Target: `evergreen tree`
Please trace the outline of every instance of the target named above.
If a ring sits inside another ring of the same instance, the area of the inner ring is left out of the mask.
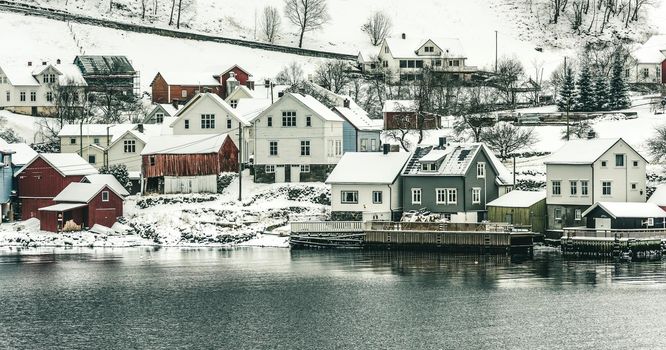
[[[595,109],[594,94],[591,75],[588,64],[585,62],[583,62],[578,80],[576,84],[577,86],[576,97],[575,110],[582,111],[591,111]]]
[[[573,73],[572,69],[568,66],[565,70],[560,87],[559,98],[557,102],[559,112],[560,111],[565,111],[570,110],[574,107],[575,99],[575,87]]]
[[[122,186],[129,191],[131,188],[131,182],[129,178],[129,174],[126,165],[122,164],[116,164],[108,167],[104,166],[99,171],[100,174],[110,174],[114,176]]]
[[[628,96],[627,87],[625,83],[623,74],[624,67],[619,51],[615,56],[612,69],[610,84],[609,101],[610,109],[622,109],[630,107],[630,101]]]
[[[607,77],[602,74],[597,74],[595,81],[594,90],[594,94],[595,110],[600,111],[605,110],[609,108],[609,94],[607,81]]]

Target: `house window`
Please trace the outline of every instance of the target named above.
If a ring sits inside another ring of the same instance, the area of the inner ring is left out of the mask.
[[[607,165],[607,161],[603,160],[601,163],[601,167],[606,167]]]
[[[100,143],[100,139],[98,138],[93,138],[93,142],[95,145],[99,145]]]
[[[201,117],[201,129],[215,129],[215,115],[213,114],[202,114]]]
[[[383,60],[382,65],[384,68],[388,68],[388,61],[384,61]]]
[[[26,93],[25,91],[21,91],[20,94],[20,100],[21,102],[25,102],[26,100]]]
[[[436,189],[436,204],[446,204],[446,189],[443,189],[440,188]]]
[[[334,151],[334,144],[333,140],[328,139],[328,155],[329,157],[333,157]]]
[[[630,76],[630,69],[626,68],[628,69],[625,69],[625,78],[629,78]]]
[[[285,111],[283,112],[282,113],[282,126],[285,127],[296,127],[296,112],[294,111]]]
[[[583,196],[587,196],[588,194],[588,181],[586,180],[582,180],[581,183],[581,195]]]
[[[12,92],[8,91],[6,93],[6,101],[9,102],[10,102],[11,98],[11,93]]]
[[[555,221],[561,221],[562,219],[562,208],[561,208],[557,207],[559,208],[554,208],[554,217]]]
[[[447,203],[450,204],[457,204],[457,189],[447,189]]]
[[[475,204],[480,204],[481,202],[481,196],[480,198],[481,192],[481,188],[472,188],[472,203]]]
[[[335,140],[335,156],[340,156],[342,153],[342,145],[341,140]]]
[[[389,53],[389,49],[388,46],[385,46],[384,48],[384,52],[388,54]]]
[[[306,116],[306,125],[307,127],[311,127],[312,125],[311,120],[312,122],[312,117],[310,116]]]
[[[302,164],[304,165],[300,165],[300,172],[303,173],[309,173],[310,171],[310,165],[308,164]]]
[[[72,95],[73,101],[77,103],[78,103],[80,98],[78,93],[74,92]]]
[[[181,93],[182,98],[186,98],[188,94],[187,91],[188,90],[182,90]]]
[[[561,181],[557,180],[553,181],[552,182],[552,194],[555,195],[561,195]]]
[[[70,145],[75,145],[76,143],[76,138],[70,138]]]
[[[155,156],[154,155],[150,155],[149,158],[149,162],[150,166],[155,166],[156,162]]]
[[[657,66],[656,65],[655,76],[658,82],[660,81],[661,77],[661,67]]]
[[[47,92],[46,94],[46,98],[47,102],[53,102],[53,93],[51,92]]]
[[[374,191],[372,192],[373,204],[381,204],[383,200],[383,192],[381,191]]]
[[[109,200],[109,191],[102,191],[102,201],[104,202],[108,202]]]
[[[634,160],[633,163],[633,167],[638,167],[639,164],[638,161]]]
[[[96,156],[94,155],[88,155],[88,162],[91,164],[96,164]]]
[[[358,191],[341,191],[341,203],[344,204],[357,204],[358,202]]]
[[[360,146],[360,151],[364,152],[367,151],[367,139],[361,139]]]
[[[164,114],[162,113],[156,113],[155,116],[155,122],[158,123],[163,123],[164,118]]]
[[[649,69],[647,68],[642,68],[641,73],[642,73],[642,77],[645,79],[649,77]]]
[[[413,60],[408,60],[407,63],[407,68],[414,68],[415,66],[415,61]]]
[[[273,165],[266,165],[265,168],[265,173],[275,173],[275,166]]]
[[[44,74],[43,81],[44,79],[44,83],[55,83],[55,74]]]
[[[272,118],[273,117],[269,116],[267,118],[267,125],[268,127],[272,127]]]
[[[136,151],[136,141],[134,140],[124,140],[123,145],[124,143],[124,153],[135,153]]]
[[[435,59],[437,60],[433,60],[434,64],[434,66],[439,67],[443,66],[442,65],[442,60],[440,59]]]
[[[654,218],[647,218],[647,223],[646,223],[648,227],[654,226]]]
[[[301,156],[310,156],[310,141],[308,140],[306,141],[301,141],[300,146],[300,150]]]
[[[30,100],[31,102],[35,102],[36,100],[36,91],[31,91],[30,94]]]
[[[430,46],[425,46],[424,49],[425,52],[428,53],[433,53],[434,51],[434,47]]]
[[[228,118],[226,122],[227,125],[227,129],[231,129],[232,127],[232,123],[231,119]]]
[[[186,119],[184,121],[184,127],[185,129],[189,129],[190,125],[189,126],[189,121],[190,120]]]
[[[418,68],[423,68],[423,60],[416,60],[415,63],[415,67]]]
[[[485,178],[485,163],[481,162],[479,163],[477,163],[477,178]]]
[[[278,142],[276,141],[270,141],[269,144],[269,155],[273,156],[277,156],[278,154]]]
[[[636,189],[637,191],[637,183],[631,183],[631,190],[635,191]]]
[[[234,99],[230,100],[230,105],[232,108],[236,108],[238,103],[238,100]]]
[[[421,204],[421,189],[419,188],[412,188],[411,190],[411,194],[412,204]]]
[[[402,68],[407,68],[407,60],[400,60],[399,63],[399,67]]]
[[[616,153],[615,158],[616,167],[624,167],[624,154],[617,154]]]
[[[376,151],[377,149],[377,140],[375,139],[371,139],[371,151]]]
[[[581,209],[575,209],[574,213],[575,215],[575,219],[576,221],[580,221],[582,218],[582,214]]]
[[[572,196],[576,196],[577,194],[577,181],[570,181],[570,195]]]
[[[611,195],[611,182],[609,181],[603,181],[602,184],[602,195],[609,196]]]

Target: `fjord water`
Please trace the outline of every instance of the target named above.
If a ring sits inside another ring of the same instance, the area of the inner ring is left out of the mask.
[[[0,251],[0,348],[5,349],[357,349],[518,349],[663,348],[666,337],[666,262],[613,263],[563,260],[555,251],[538,252],[533,259],[519,260],[504,256],[481,256],[375,251],[294,251],[268,248],[226,249],[208,248],[186,249],[167,248],[95,249],[51,249],[5,250]]]

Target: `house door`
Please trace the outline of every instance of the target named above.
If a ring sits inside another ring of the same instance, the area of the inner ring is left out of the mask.
[[[115,208],[96,208],[94,216],[95,214],[94,224],[98,224],[110,228],[115,223],[117,218]]]
[[[37,107],[31,107],[31,116],[36,116],[38,115],[38,111]]]
[[[290,182],[295,183],[301,182],[300,181],[300,165],[292,165],[290,171]]]
[[[275,183],[284,183],[285,181],[285,166],[283,165],[276,165],[275,168]]]
[[[611,218],[595,218],[595,228],[598,230],[610,230],[611,228]]]

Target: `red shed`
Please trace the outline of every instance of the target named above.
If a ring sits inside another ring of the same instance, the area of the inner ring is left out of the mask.
[[[238,148],[227,134],[205,134],[201,135],[170,135],[151,137],[142,152],[142,172],[144,180],[143,191],[163,193],[186,193],[217,192],[217,176],[222,172],[234,172],[238,170]]]
[[[418,101],[414,100],[386,100],[383,107],[384,129],[386,130],[401,129],[423,129],[427,130],[440,128],[441,123],[441,116],[430,113],[422,113],[423,117],[420,119],[417,117],[418,113]]]
[[[38,155],[30,161],[15,174],[17,181],[18,197],[21,208],[21,218],[24,220],[38,216],[38,208],[55,204],[53,198],[72,182],[80,182],[84,176],[98,173],[98,171],[81,157],[77,154],[71,153],[44,153]]]
[[[222,96],[223,92],[222,85],[213,75],[201,74],[176,74],[159,72],[154,78],[150,85],[152,89],[152,102],[166,104],[177,103],[184,104],[200,92],[210,92]]]
[[[222,90],[220,97],[225,98],[233,91],[235,87],[234,84],[230,84],[230,79],[237,81],[237,85],[247,86],[250,90],[254,90],[254,83],[251,79],[252,75],[246,70],[237,65],[234,65],[223,72],[219,74],[214,76],[220,83]]]
[[[45,231],[58,232],[62,231],[65,224],[70,220],[82,228],[89,228],[97,224],[110,227],[123,215],[123,198],[122,193],[118,193],[113,186],[102,183],[71,183],[53,199],[56,204],[39,209],[40,217],[40,228]]]

